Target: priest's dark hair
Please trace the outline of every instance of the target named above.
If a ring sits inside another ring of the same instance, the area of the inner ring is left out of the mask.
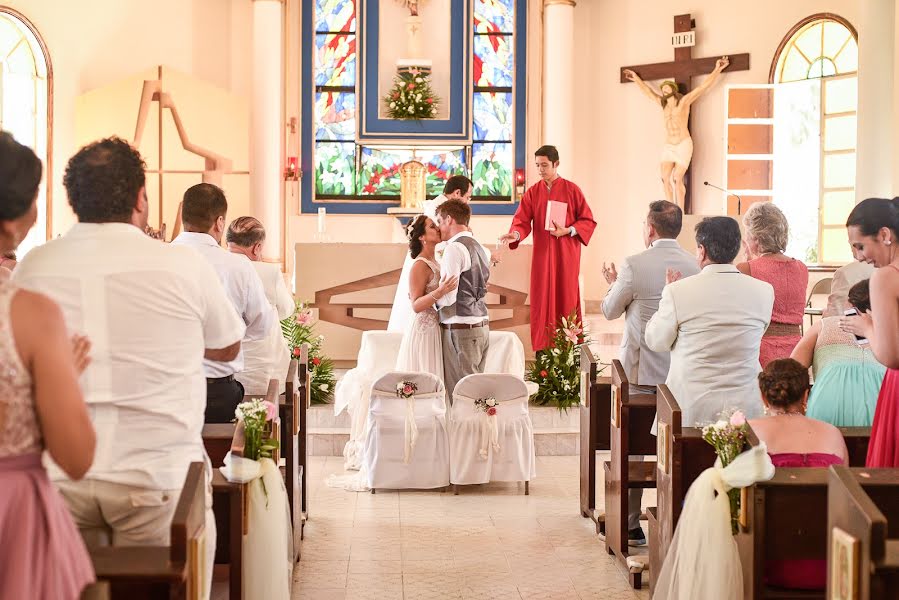
[[[712,263],[721,264],[731,264],[740,251],[741,235],[738,222],[730,217],[723,216],[705,217],[695,226],[695,238],[697,245],[705,248],[706,256]]]
[[[17,219],[27,213],[36,199],[42,174],[42,163],[30,148],[17,142],[9,132],[0,132],[0,220],[7,221]]]
[[[535,157],[540,156],[546,157],[550,162],[555,163],[559,162],[559,155],[558,151],[556,147],[552,145],[543,145],[537,149],[534,153]]]
[[[759,389],[769,405],[783,409],[796,405],[805,399],[805,393],[810,387],[808,369],[795,360],[790,358],[771,360],[758,375]]]
[[[463,175],[455,175],[447,179],[447,180],[443,190],[443,194],[448,196],[450,194],[456,191],[460,191],[464,195],[473,186],[473,182],[467,177]]]
[[[471,215],[471,209],[468,204],[460,200],[447,200],[437,207],[436,212],[437,215],[444,215],[453,218],[456,223],[461,225],[468,226]]]
[[[869,279],[865,279],[856,283],[849,289],[847,298],[849,303],[858,310],[859,313],[864,313],[871,309],[870,298],[870,292]]]
[[[649,204],[649,212],[647,218],[648,223],[652,225],[657,233],[660,237],[674,239],[681,233],[683,212],[677,204],[664,200],[657,200]]]
[[[846,223],[847,228],[856,225],[864,236],[875,236],[881,228],[886,227],[892,230],[895,235],[899,238],[899,196],[891,200],[884,198],[868,198],[857,204],[851,211]]]
[[[244,248],[251,248],[256,244],[265,241],[266,233],[263,224],[256,218],[249,216],[243,216],[235,219],[230,223],[226,233],[226,242],[231,243]]]
[[[422,214],[416,217],[414,221],[407,227],[407,234],[409,241],[410,254],[413,259],[420,255],[423,249],[423,243],[419,238],[425,234],[426,230],[428,217]]]
[[[68,162],[63,179],[69,203],[80,222],[91,223],[121,222],[129,223],[141,190],[145,185],[145,164],[139,152],[126,141],[114,136],[91,143],[81,148]]]
[[[187,231],[203,233],[209,232],[219,217],[225,217],[227,212],[227,202],[223,190],[215,185],[207,183],[201,183],[188,188],[183,195],[182,209],[182,220]]]

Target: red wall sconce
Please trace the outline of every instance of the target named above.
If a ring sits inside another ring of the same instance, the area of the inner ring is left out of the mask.
[[[514,178],[516,193],[517,196],[520,197],[524,194],[525,190],[526,181],[525,170],[524,168],[516,168],[514,172]]]
[[[284,173],[284,181],[298,181],[302,174],[302,173],[298,165],[298,157],[292,156],[287,158]]]

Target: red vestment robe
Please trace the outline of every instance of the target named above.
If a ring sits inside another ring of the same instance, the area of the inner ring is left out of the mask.
[[[574,183],[559,177],[552,184],[551,189],[541,180],[526,191],[514,216],[510,232],[517,231],[520,236],[519,241],[510,243],[510,249],[515,249],[532,231],[534,235],[530,289],[530,323],[532,343],[535,351],[544,349],[549,345],[553,331],[559,324],[560,319],[575,312],[581,320],[579,288],[579,273],[581,246],[588,244],[596,226],[592,213],[580,188]],[[566,222],[558,224],[567,228],[573,225],[577,233],[573,236],[567,235],[557,238],[544,228],[547,208],[549,200],[568,203]]]

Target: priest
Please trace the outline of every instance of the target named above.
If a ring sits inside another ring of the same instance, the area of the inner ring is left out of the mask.
[[[596,226],[592,213],[580,188],[572,182],[558,176],[559,154],[554,146],[544,145],[535,152],[535,161],[541,180],[526,191],[514,216],[510,231],[498,240],[513,250],[532,232],[534,236],[530,292],[531,312],[530,324],[532,344],[535,351],[545,350],[550,344],[553,330],[559,326],[560,319],[575,312],[580,317],[579,273],[581,245],[587,246]]]

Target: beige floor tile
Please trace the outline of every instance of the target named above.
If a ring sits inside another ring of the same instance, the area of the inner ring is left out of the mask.
[[[301,589],[336,589],[345,590],[347,583],[348,573],[332,572],[327,573],[317,572],[309,572],[302,569],[295,578],[295,581],[300,584]]]
[[[455,562],[452,558],[444,558],[446,559],[423,560],[410,560],[404,559],[402,562],[402,572],[405,574],[416,573],[455,573],[457,568]]]
[[[401,560],[350,560],[348,564],[348,573],[353,574],[386,573],[390,574],[403,572],[403,564]]]
[[[521,597],[516,586],[512,585],[489,585],[476,587],[467,585],[462,588],[462,594],[463,600],[520,600]]]
[[[331,590],[309,589],[302,587],[295,583],[292,596],[293,600],[347,600],[346,590]]]

